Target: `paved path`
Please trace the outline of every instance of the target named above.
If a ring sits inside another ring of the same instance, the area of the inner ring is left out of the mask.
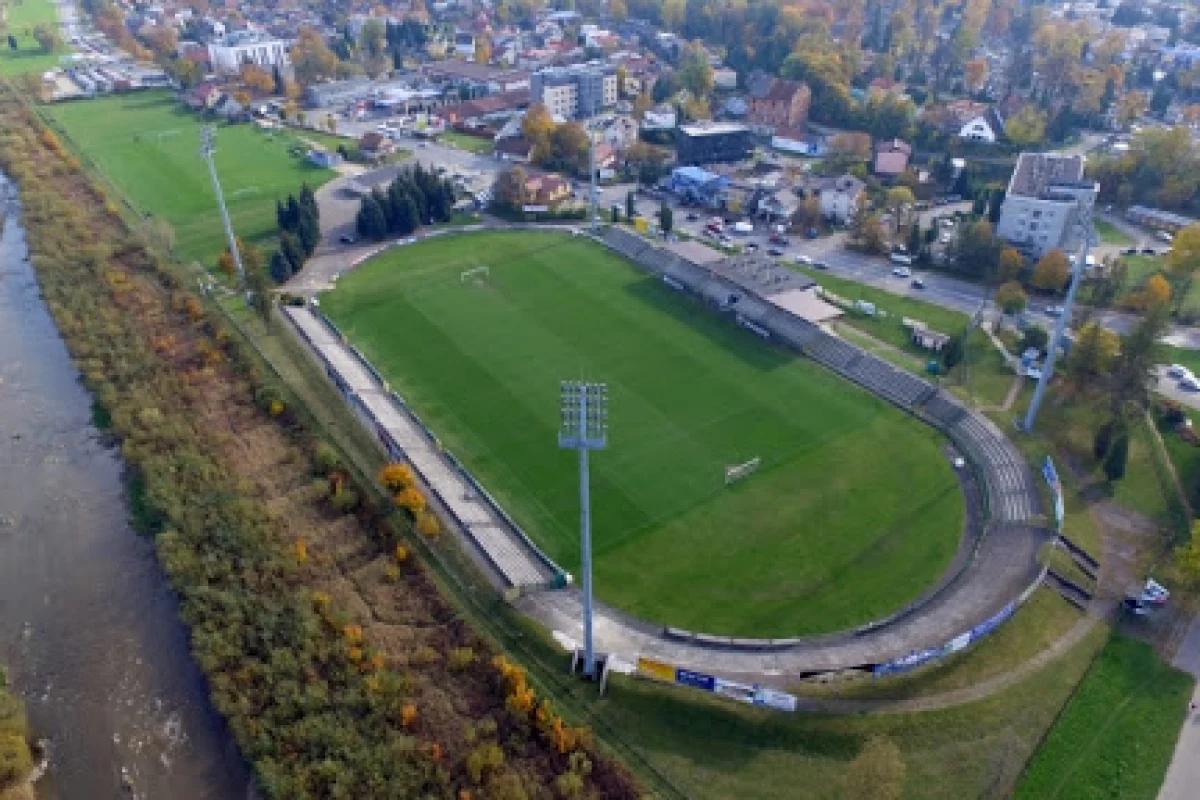
[[[1173,758],[1158,796],[1160,800],[1196,800],[1200,795],[1200,712],[1189,710],[1176,745]],[[1173,662],[1174,666],[1200,678],[1200,616],[1196,616],[1191,623]],[[1200,682],[1195,687],[1192,699],[1193,705],[1200,706]]]

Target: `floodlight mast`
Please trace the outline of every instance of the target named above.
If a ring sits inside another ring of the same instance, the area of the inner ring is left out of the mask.
[[[201,128],[201,144],[200,155],[206,162],[216,197],[229,249],[236,267],[241,288],[245,289],[245,275],[241,257],[226,206],[213,158],[215,151],[215,126],[208,125]]]
[[[1078,287],[1082,280],[1088,257],[1093,233],[1092,224],[1092,213],[1094,194],[1089,193],[1078,198],[1078,221],[1081,243],[1076,262],[1073,266],[1070,285],[1061,313],[1057,320],[1044,367],[1037,383],[1034,396],[1029,405],[1023,426],[1025,431],[1032,432],[1046,389],[1052,378],[1057,357],[1072,311]]]
[[[592,557],[588,452],[607,448],[607,384],[576,381],[563,381],[560,386],[560,424],[558,440],[560,448],[577,450],[579,455],[580,500],[584,649],[584,673],[590,680],[596,677],[593,635]]]

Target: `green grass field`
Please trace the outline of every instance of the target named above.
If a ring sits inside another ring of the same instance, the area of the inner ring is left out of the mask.
[[[623,609],[665,624],[728,634],[779,636],[838,630],[882,616],[920,595],[944,571],[957,547],[963,519],[962,497],[933,432],[808,361],[772,346],[681,297],[611,253],[586,241],[546,232],[449,237],[391,251],[344,277],[322,306],[553,558],[572,571],[578,566],[576,457],[556,448],[558,382],[571,377],[608,381],[610,389],[611,439],[609,449],[594,456],[592,473],[598,596]],[[723,484],[723,467],[761,456],[763,469],[730,489]],[[463,268],[488,265],[491,276],[477,285],[462,285]]]
[[[1096,219],[1093,221],[1094,229],[1101,243],[1122,246],[1127,246],[1132,244],[1132,240],[1116,226],[1106,220]]]
[[[184,260],[200,260],[211,266],[224,245],[224,236],[207,168],[198,154],[202,118],[182,107],[169,93],[146,92],[50,106],[45,113],[56,127],[65,131],[69,139],[140,212],[164,217],[173,226],[176,236],[175,252]],[[246,241],[260,241],[272,237],[276,231],[275,201],[307,183],[314,188],[335,175],[289,152],[298,143],[293,133],[265,132],[251,125],[219,126],[215,161],[236,233]]]
[[[1057,798],[1120,798],[1124,800],[1153,800],[1158,793],[1187,709],[1193,678],[1162,663],[1149,645],[1117,635],[1103,649],[1030,764],[1017,788],[1016,797],[1046,800]]]
[[[494,149],[494,141],[451,131],[439,135],[439,140],[444,143],[451,144],[464,150],[477,154],[491,154]]]
[[[57,14],[53,0],[1,0],[0,11],[3,15],[4,25],[0,27],[0,76],[9,76],[35,71],[42,72],[56,67],[67,50],[54,53],[44,53],[32,36],[32,31],[35,26],[42,23],[57,25]],[[10,33],[16,38],[19,48],[14,51],[8,47],[7,37]]]

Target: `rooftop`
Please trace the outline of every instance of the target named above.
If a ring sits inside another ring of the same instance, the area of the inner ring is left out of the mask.
[[[280,41],[275,37],[265,32],[247,29],[232,32],[213,43],[219,46],[230,47],[246,46]]]
[[[771,258],[755,254],[733,256],[703,265],[710,271],[727,279],[741,287],[764,297],[788,291],[809,289],[817,283],[811,278],[778,264]]]
[[[420,68],[424,73],[459,79],[477,81],[485,81],[505,79],[510,81],[528,77],[528,73],[517,70],[502,70],[482,64],[451,60],[444,60],[425,64]]]
[[[694,137],[748,132],[747,126],[739,123],[723,122],[706,122],[679,126],[679,130],[688,136]]]
[[[1077,183],[1082,180],[1084,171],[1084,157],[1080,155],[1067,155],[1052,153],[1022,153],[1019,158],[1008,189],[1008,194],[1029,197],[1044,197],[1052,184],[1068,184]]]

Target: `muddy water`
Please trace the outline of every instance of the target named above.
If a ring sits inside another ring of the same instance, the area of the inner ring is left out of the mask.
[[[0,664],[7,665],[14,685],[25,700],[34,734],[47,740],[49,770],[36,786],[42,800],[138,797],[183,800],[245,798],[253,795],[249,771],[208,699],[200,671],[189,654],[186,632],[177,617],[176,605],[154,557],[151,542],[132,531],[127,523],[119,459],[91,425],[90,403],[42,301],[28,261],[13,188],[0,178],[5,225],[0,243]],[[123,785],[123,770],[133,782],[132,791]]]

